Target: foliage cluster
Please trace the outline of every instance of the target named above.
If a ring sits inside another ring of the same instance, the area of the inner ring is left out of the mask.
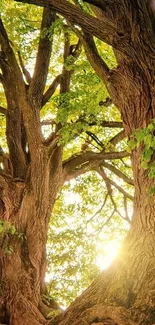
[[[129,144],[129,148],[132,150],[137,147],[142,147],[141,167],[147,170],[148,170],[148,177],[150,178],[154,178],[155,174],[155,163],[154,159],[155,145],[155,135],[154,137],[155,129],[155,119],[152,119],[151,123],[145,128],[135,130],[132,135],[128,143]]]

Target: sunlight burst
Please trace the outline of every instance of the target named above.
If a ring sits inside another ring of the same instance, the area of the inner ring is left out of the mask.
[[[99,254],[96,259],[96,265],[102,270],[103,270],[109,267],[115,258],[118,254],[119,248],[121,243],[116,240],[111,240],[105,245],[103,249],[101,249]]]

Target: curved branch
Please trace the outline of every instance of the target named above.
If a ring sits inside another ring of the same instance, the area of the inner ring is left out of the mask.
[[[120,186],[113,181],[114,180],[109,179],[111,183],[111,185],[113,185],[118,191],[124,195],[124,197],[125,197],[131,200],[132,202],[134,198],[134,197],[128,193]]]
[[[136,0],[133,2],[126,0],[119,1],[113,0],[102,1],[102,8],[97,8],[93,11],[99,10],[100,12],[97,18],[84,12],[77,6],[65,0],[16,0],[16,1],[25,3],[34,4],[39,6],[48,7],[55,10],[70,22],[81,27],[85,32],[95,36],[110,45],[118,51],[135,60],[139,66],[148,68],[148,63],[151,70],[153,65],[152,58],[154,54],[155,43],[154,36],[154,16],[147,1],[142,1]],[[134,40],[132,37],[131,18],[134,10],[133,26],[135,23],[137,28],[134,28],[135,34]],[[148,56],[150,56],[150,63],[146,62],[143,53],[147,46]],[[139,31],[141,31],[141,37],[139,37]],[[137,47],[142,50],[137,51]],[[147,29],[143,27],[147,25]]]
[[[77,6],[72,4],[65,0],[46,0],[46,2],[43,0],[15,0],[18,2],[26,3],[46,7],[48,7],[56,11],[63,16],[72,23],[77,25],[84,29],[87,32],[99,38],[104,41],[110,45],[114,44],[113,43],[113,38],[116,31],[116,30],[110,23],[102,21],[84,12]]]
[[[117,152],[108,152],[108,153],[104,151],[99,153],[92,152],[88,151],[90,152],[81,152],[80,154],[73,156],[67,160],[63,162],[63,168],[65,181],[76,177],[88,171],[97,167],[106,159],[110,160],[122,158],[129,156],[129,155],[130,154],[125,151]]]
[[[80,38],[85,50],[86,55],[92,67],[101,80],[106,84],[104,85],[108,85],[108,80],[110,76],[110,70],[106,63],[105,62],[101,57],[98,52],[97,48],[94,41],[93,36],[89,33],[84,32],[83,35],[75,28],[71,28],[75,31]]]
[[[52,83],[44,94],[42,100],[42,106],[44,106],[48,101],[54,93],[56,89],[60,83],[61,78],[61,74],[59,75],[54,79]]]
[[[91,139],[95,141],[97,145],[101,147],[103,151],[104,149],[105,151],[105,147],[101,140],[99,140],[99,139],[93,132],[87,131],[86,130],[86,134],[91,137]]]
[[[127,176],[122,172],[112,165],[104,161],[103,163],[102,161],[102,166],[108,169],[116,175],[127,183],[131,185],[134,185],[134,183],[132,179]]]
[[[127,206],[127,197],[123,192],[124,206],[125,214],[125,218],[122,216],[117,207],[117,205],[113,197],[113,190],[111,184],[112,186],[111,179],[109,179],[104,170],[101,166],[97,169],[98,174],[99,173],[100,174],[104,181],[106,185],[107,189],[107,193],[109,196],[112,203],[114,207],[114,209],[121,217],[122,218],[130,223],[131,221],[128,215]]]
[[[106,194],[103,202],[101,206],[90,219],[86,221],[86,225],[87,225],[101,212],[104,207],[106,203],[108,198],[108,194]]]
[[[105,183],[107,189],[107,193],[110,198],[112,204],[114,208],[114,212],[115,211],[122,217],[117,208],[117,206],[113,197],[113,190],[111,186],[111,184],[108,177],[107,176],[104,170],[102,170],[104,169],[100,167],[100,172],[102,175],[102,177]]]

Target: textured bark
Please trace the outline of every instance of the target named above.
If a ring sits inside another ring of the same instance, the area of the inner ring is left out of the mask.
[[[47,232],[49,219],[59,188],[62,184],[61,151],[61,146],[57,147],[57,141],[46,143],[43,138],[41,130],[39,112],[48,71],[49,62],[51,51],[51,43],[47,37],[40,39],[34,75],[30,81],[30,87],[26,86],[20,69],[3,24],[0,19],[0,41],[1,45],[0,62],[4,80],[3,81],[7,104],[6,134],[7,138],[10,156],[9,158],[13,168],[11,175],[5,169],[1,170],[0,177],[0,219],[4,221],[9,228],[9,224],[15,227],[16,231],[12,233],[6,228],[1,235],[0,242],[0,276],[1,280],[0,295],[0,323],[14,325],[24,325],[28,324],[37,325],[44,324],[46,320],[39,309],[42,305],[41,301],[41,292],[43,288],[43,282],[46,266],[46,248]],[[44,9],[41,30],[46,27],[50,27],[55,18],[55,14],[48,9]],[[43,66],[42,62],[44,56],[46,56],[46,61]]]
[[[47,235],[47,229],[52,207],[54,203],[60,183],[60,181],[57,177],[57,184],[53,184],[54,188],[50,193],[49,188],[49,179],[55,183],[55,173],[51,179],[49,178],[50,172],[49,165],[43,168],[44,177],[41,177],[38,183],[39,187],[37,194],[33,189],[31,181],[26,183],[18,181],[14,181],[10,178],[1,179],[0,185],[1,187],[1,206],[3,206],[1,218],[9,220],[16,228],[17,233],[14,234],[4,233],[0,240],[1,248],[1,282],[0,305],[0,322],[13,325],[26,324],[44,324],[45,320],[38,308],[40,304],[40,297],[46,266],[46,252],[45,254]],[[6,253],[10,246],[13,253]]]

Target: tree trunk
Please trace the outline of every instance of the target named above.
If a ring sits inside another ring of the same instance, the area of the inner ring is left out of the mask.
[[[56,172],[51,179],[51,183],[53,179],[53,190],[49,193],[49,166],[43,169],[43,174],[37,182],[39,187],[37,193],[33,188],[31,181],[27,182],[15,181],[10,177],[6,176],[0,181],[1,197],[1,217],[5,221],[6,227],[0,240],[1,248],[1,255],[0,257],[1,269],[0,316],[0,322],[13,325],[24,325],[28,324],[37,325],[45,323],[45,319],[37,307],[40,305],[40,296],[44,278],[46,265],[46,251],[47,231],[50,214],[60,185]],[[10,230],[14,224],[16,232]],[[49,203],[50,196],[50,205]]]

